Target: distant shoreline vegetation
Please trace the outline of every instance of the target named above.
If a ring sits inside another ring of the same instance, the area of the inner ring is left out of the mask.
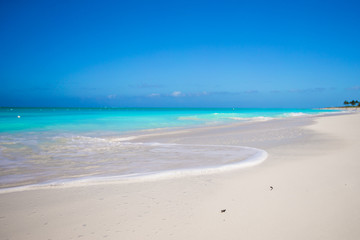
[[[360,107],[360,104],[358,100],[354,100],[350,101],[345,100],[343,104],[346,106],[344,107]]]

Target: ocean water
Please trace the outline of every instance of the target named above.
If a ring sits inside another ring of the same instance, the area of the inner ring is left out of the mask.
[[[263,161],[267,154],[262,150],[238,146],[222,146],[188,145],[157,143],[148,143],[129,141],[120,137],[134,131],[163,128],[177,128],[220,124],[243,121],[262,121],[276,118],[280,118],[329,113],[333,110],[301,109],[224,109],[212,108],[196,109],[166,108],[160,109],[140,108],[0,108],[0,188],[7,188],[40,184],[51,184],[88,179],[97,179],[111,177],[130,177],[164,173],[170,174],[190,172],[196,170],[205,171],[220,169],[226,166],[244,166]]]

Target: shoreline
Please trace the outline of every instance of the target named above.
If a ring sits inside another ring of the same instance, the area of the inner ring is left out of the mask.
[[[325,110],[335,110],[350,111],[359,111],[360,109],[360,107],[355,107],[357,106],[351,107],[353,106],[349,106],[345,107],[332,107],[320,108],[318,109]]]
[[[155,172],[136,173],[123,175],[101,176],[92,176],[80,178],[52,180],[42,183],[10,187],[0,188],[0,195],[8,193],[27,191],[38,190],[62,188],[83,187],[94,185],[101,185],[115,183],[122,184],[136,182],[159,181],[169,179],[185,178],[191,176],[201,176],[215,174],[221,174],[221,173],[255,166],[265,161],[268,155],[266,151],[259,149],[240,146],[212,145],[205,145],[203,146],[210,147],[238,148],[256,151],[257,152],[245,159],[240,160],[236,162],[214,166],[208,166],[189,168],[171,169]]]
[[[295,118],[278,121],[269,121],[228,127],[200,129],[169,135],[145,137],[140,140],[154,140],[171,143],[241,145],[263,149],[269,153],[268,159],[261,164],[254,167],[227,171],[219,174],[197,175],[181,178],[125,183],[118,182],[62,188],[41,189],[0,194],[0,235],[2,239],[64,239],[68,238],[101,239],[210,239],[307,239],[359,239],[360,211],[358,204],[360,197],[360,183],[359,179],[360,163],[357,159],[360,154],[357,143],[360,133],[357,124],[360,120],[360,114],[353,113],[311,118]]]
[[[174,144],[186,146],[212,147],[211,142],[200,145],[202,142],[194,142],[188,145],[186,141],[178,142],[174,141],[175,138],[191,134],[192,136],[197,135],[202,136],[209,132],[218,131],[232,131],[238,128],[242,131],[247,128],[252,129],[265,124],[295,122],[302,124],[309,121],[314,118],[324,116],[347,114],[343,112],[335,112],[333,113],[327,113],[312,115],[307,114],[303,115],[286,117],[247,121],[222,123],[202,126],[178,127],[132,131],[121,136],[107,137],[106,141],[136,144],[156,143],[161,145],[164,144]],[[24,185],[5,187],[0,188],[0,194],[10,192],[49,188],[73,186],[89,184],[96,184],[96,181],[106,182],[107,181],[131,181],[137,181],[149,179],[164,178],[159,176],[164,176],[177,178],[181,175],[185,176],[190,175],[198,174],[221,171],[224,169],[241,168],[252,165],[248,159],[242,159],[233,163],[210,165],[206,165],[192,168],[191,166],[177,169],[165,169],[160,171],[156,171],[132,173],[128,173],[117,175],[112,174],[107,176],[95,175],[92,176],[63,178],[44,180],[46,181],[32,183]],[[232,147],[239,148],[239,150],[249,148],[247,141],[242,144],[237,143],[233,144],[227,144],[219,143],[217,147],[230,148]],[[267,153],[262,149],[262,146],[253,146],[254,150]],[[257,159],[255,162],[259,162]],[[261,158],[266,158],[262,156]]]
[[[300,125],[309,124],[314,118],[338,115],[349,114],[349,112],[335,112],[312,115],[303,115],[261,120],[246,121],[197,126],[185,127],[180,127],[153,129],[134,131],[119,136],[111,137],[106,137],[104,140],[112,142],[123,142],[126,144],[155,144],[166,145],[168,144],[173,145],[194,147],[212,147],[212,142],[205,143],[198,141],[189,143],[186,141],[177,141],[176,138],[183,138],[188,136],[195,137],[193,136],[201,137],[209,135],[208,133],[213,133],[222,134],[225,132],[240,131],[244,132],[250,130],[248,137],[252,137],[252,133],[251,129],[273,127],[272,125],[288,124],[290,122]],[[4,193],[30,190],[35,189],[40,189],[62,187],[74,186],[90,184],[96,184],[96,181],[104,182],[109,181],[137,181],[149,179],[155,179],[159,176],[164,176],[177,178],[181,175],[185,176],[190,175],[221,171],[221,169],[242,168],[247,166],[251,166],[245,158],[232,163],[211,165],[206,164],[201,167],[193,167],[189,166],[180,168],[171,169],[167,169],[156,171],[132,173],[125,173],[118,175],[111,174],[107,176],[103,175],[92,175],[81,177],[71,177],[67,178],[61,177],[57,179],[51,179],[40,182],[36,182],[24,185],[4,187],[0,188],[0,194]],[[268,147],[268,145],[252,145],[252,142],[259,142],[259,139],[254,138],[250,143],[245,141],[241,142],[238,141],[231,144],[223,142],[219,142],[217,147],[230,148],[237,148],[241,149],[252,148],[257,151],[264,152],[263,147]],[[283,140],[287,137],[282,136]],[[163,180],[163,177],[158,178]],[[255,162],[259,162],[257,159]]]

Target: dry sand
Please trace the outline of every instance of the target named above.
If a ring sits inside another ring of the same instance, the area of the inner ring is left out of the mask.
[[[360,239],[360,149],[358,140],[360,136],[360,114],[351,114],[313,118],[299,118],[220,127],[213,127],[194,129],[188,132],[181,131],[177,133],[142,138],[142,141],[155,141],[163,142],[240,145],[261,148],[269,153],[268,159],[263,163],[254,167],[215,174],[144,182],[112,182],[69,187],[57,187],[0,194],[0,239],[145,239],[314,239]]]

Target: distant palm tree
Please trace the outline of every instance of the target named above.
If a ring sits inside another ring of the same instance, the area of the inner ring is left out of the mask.
[[[356,103],[355,100],[353,100],[349,103],[353,106],[355,106]]]
[[[345,100],[344,103],[344,105],[348,105],[349,103],[349,102]]]

